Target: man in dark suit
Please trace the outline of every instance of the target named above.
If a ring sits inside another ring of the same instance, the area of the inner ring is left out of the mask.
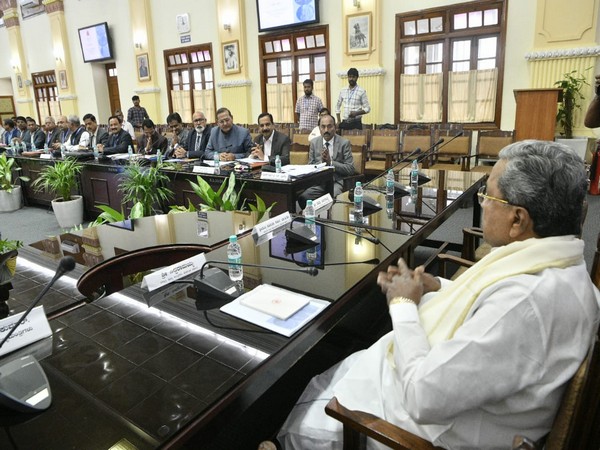
[[[108,133],[104,130],[98,127],[97,121],[94,115],[89,113],[83,117],[83,121],[86,128],[90,136],[89,148],[92,149],[99,144],[106,145],[108,141],[109,137]]]
[[[207,125],[207,120],[203,112],[197,111],[193,115],[193,119],[194,129],[189,133],[187,142],[184,146],[184,148],[179,148],[175,149],[175,156],[178,158],[197,158],[202,159],[211,133],[211,129],[210,125]]]
[[[45,145],[49,148],[53,148],[53,144],[61,142],[61,134],[62,130],[58,128],[55,121],[53,117],[49,116],[44,119],[44,128],[46,135],[45,141]]]
[[[43,149],[45,140],[45,134],[41,128],[37,125],[36,120],[31,117],[27,117],[26,121],[27,123],[27,131],[24,135],[22,139],[26,146],[27,150],[32,151]]]
[[[334,168],[334,198],[342,193],[343,188],[342,179],[355,173],[350,142],[344,138],[336,134],[336,126],[335,119],[330,115],[324,115],[319,118],[319,128],[322,136],[313,139],[310,143],[309,154],[309,165],[324,163]],[[310,187],[299,196],[299,204],[304,209],[307,199],[315,199],[327,193],[324,186],[319,185]]]
[[[288,136],[273,129],[273,116],[269,113],[265,112],[258,115],[258,122],[261,132],[254,140],[256,146],[251,149],[250,157],[265,161],[269,161],[270,164],[274,164],[277,155],[279,154],[282,166],[289,164],[289,157],[291,142]]]
[[[138,153],[147,155],[156,154],[159,149],[164,156],[168,147],[168,140],[157,131],[154,122],[150,119],[144,119],[142,123],[143,135],[138,140]]]
[[[130,145],[133,149],[133,142],[131,136],[121,127],[122,119],[117,116],[111,116],[109,119],[109,126],[110,134],[106,145],[100,144],[97,145],[98,151],[106,155],[121,153],[127,153]]]

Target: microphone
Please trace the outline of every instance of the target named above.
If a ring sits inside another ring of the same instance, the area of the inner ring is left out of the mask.
[[[380,240],[373,236],[369,236],[334,226],[334,225],[319,220],[315,220],[315,222],[325,227],[340,231],[353,236],[362,238],[374,244],[380,244]],[[360,227],[362,224],[353,224],[351,225]],[[324,264],[327,265],[329,264]]]
[[[44,411],[51,405],[52,399],[50,388],[47,378],[40,364],[32,355],[26,355],[3,362],[0,368],[0,404],[6,407],[17,411],[29,413]],[[75,268],[75,261],[73,257],[67,256],[60,260],[59,265],[53,278],[38,295],[0,343],[1,348],[47,292],[61,276]]]
[[[240,293],[235,282],[230,279],[228,275],[222,270],[216,267],[212,267],[205,271],[205,267],[209,264],[220,264],[229,265],[229,261],[208,260],[201,266],[200,273],[194,278],[193,283],[197,292],[203,294],[207,297],[206,301],[210,303],[210,307],[205,309],[212,309],[217,306],[212,302],[209,300],[231,301],[238,297]],[[237,263],[235,264],[244,267],[256,267],[266,269],[282,270],[298,272],[307,274],[311,276],[318,276],[318,271],[315,267],[295,268],[281,267],[247,263]],[[205,301],[204,297],[201,301]]]

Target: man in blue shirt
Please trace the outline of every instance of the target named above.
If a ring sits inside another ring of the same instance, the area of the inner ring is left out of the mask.
[[[3,125],[5,132],[2,137],[2,142],[0,143],[0,147],[10,147],[12,139],[18,137],[18,130],[16,127],[16,122],[11,119],[7,119],[3,121]]]
[[[233,117],[230,111],[226,108],[222,107],[217,110],[216,115],[217,123],[218,127],[214,127],[211,132],[208,144],[203,158],[210,160],[214,159],[214,153],[218,151],[220,161],[232,161],[246,157],[250,152],[254,146],[250,134],[248,130],[233,123]]]

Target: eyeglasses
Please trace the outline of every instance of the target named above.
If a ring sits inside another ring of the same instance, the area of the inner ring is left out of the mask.
[[[195,122],[203,122],[207,120],[204,118],[197,118],[192,120]]]
[[[484,200],[488,199],[489,200],[496,201],[505,204],[510,205],[510,203],[506,200],[487,195],[486,192],[486,186],[481,186],[483,187],[480,187],[477,193],[479,203],[482,204]]]

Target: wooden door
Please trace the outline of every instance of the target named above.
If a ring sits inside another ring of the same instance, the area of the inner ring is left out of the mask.
[[[109,63],[105,65],[106,71],[110,105],[111,115],[118,109],[121,110],[119,89],[118,85],[118,81],[116,65],[115,63]]]

